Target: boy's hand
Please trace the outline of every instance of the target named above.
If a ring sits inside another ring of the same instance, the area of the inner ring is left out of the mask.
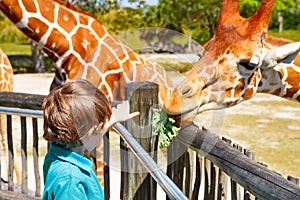
[[[122,122],[133,118],[138,116],[141,113],[137,112],[130,113],[130,109],[129,102],[127,101],[123,101],[122,103],[117,105],[115,109],[115,107],[112,108],[112,114],[110,119],[108,123],[106,124],[107,130],[116,123],[118,122]]]
[[[139,112],[129,113],[130,112],[130,108],[129,103],[128,101],[124,101],[120,104],[118,104],[116,108],[114,106],[112,109],[112,115],[110,121],[115,122],[122,122],[128,120],[137,116],[140,114]]]

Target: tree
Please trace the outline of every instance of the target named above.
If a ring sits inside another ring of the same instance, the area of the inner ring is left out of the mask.
[[[31,41],[32,60],[33,67],[33,71],[37,73],[43,73],[45,72],[44,55],[43,51],[41,50],[35,42]]]
[[[148,24],[155,27],[162,27],[174,30],[183,33],[187,33],[188,37],[196,40],[201,43],[205,43],[205,42],[212,37],[215,32],[216,26],[218,19],[222,2],[219,0],[204,0],[200,1],[194,0],[160,0],[158,6],[152,6],[146,8],[146,16]]]

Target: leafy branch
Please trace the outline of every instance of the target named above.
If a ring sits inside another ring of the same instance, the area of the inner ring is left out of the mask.
[[[169,115],[164,111],[161,109],[159,109],[158,112],[154,112],[153,114],[152,123],[151,121],[153,128],[154,126],[155,130],[153,133],[154,135],[158,135],[159,137],[159,147],[162,148],[169,146],[172,140],[178,135],[180,128],[179,128],[174,125],[175,121],[174,117],[170,115]]]

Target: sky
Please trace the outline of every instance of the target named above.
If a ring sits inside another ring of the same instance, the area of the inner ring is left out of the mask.
[[[121,6],[124,7],[133,7],[137,5],[139,3],[133,4],[135,3],[128,3],[128,0],[122,0],[121,2]],[[148,5],[157,5],[158,4],[158,0],[145,0],[145,3]]]

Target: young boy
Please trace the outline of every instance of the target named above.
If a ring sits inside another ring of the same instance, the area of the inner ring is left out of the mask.
[[[44,99],[42,107],[44,112],[44,133],[43,137],[50,143],[50,148],[45,158],[43,169],[44,171],[44,186],[43,199],[104,199],[103,191],[92,168],[92,162],[83,156],[85,151],[94,149],[100,140],[102,136],[112,125],[118,121],[125,121],[138,115],[140,113],[135,113],[129,114],[129,107],[127,103],[111,110],[110,103],[101,91],[86,80],[75,80],[70,81],[59,87],[51,91],[48,96]],[[118,112],[119,116],[111,115]]]

